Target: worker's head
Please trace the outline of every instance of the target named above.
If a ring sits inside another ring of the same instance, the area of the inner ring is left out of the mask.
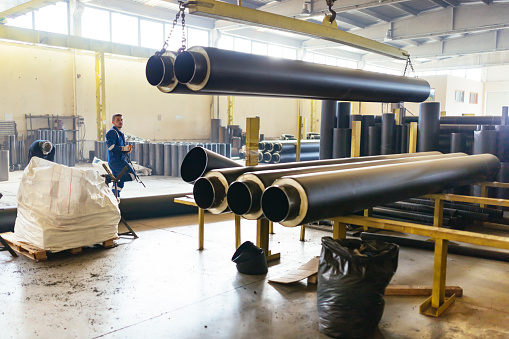
[[[49,154],[52,151],[53,147],[52,143],[50,141],[46,140],[47,141],[40,142],[40,146],[43,153],[45,155]]]
[[[123,125],[123,117],[121,113],[114,113],[112,117],[112,123],[117,129],[121,129]]]

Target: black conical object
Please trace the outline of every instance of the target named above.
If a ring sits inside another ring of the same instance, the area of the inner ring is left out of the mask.
[[[181,176],[183,180],[189,183],[192,183],[209,171],[213,169],[217,169],[235,167],[242,167],[241,164],[219,154],[206,149],[202,147],[195,147],[190,150],[183,160],[181,167]]]

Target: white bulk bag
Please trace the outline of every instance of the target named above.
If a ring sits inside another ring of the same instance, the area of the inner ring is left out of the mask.
[[[100,175],[91,169],[82,169],[72,168],[51,162],[34,156],[24,171],[18,191],[17,219],[15,225],[15,234],[20,241],[24,241],[37,247],[55,252],[78,247],[97,244],[107,240],[117,238],[118,224],[120,220],[120,211],[115,197]]]

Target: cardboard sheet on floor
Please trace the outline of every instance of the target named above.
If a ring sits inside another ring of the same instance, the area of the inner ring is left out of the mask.
[[[315,257],[308,262],[297,269],[287,272],[283,275],[278,277],[270,278],[269,282],[277,283],[286,284],[294,283],[310,277],[318,273],[319,257]]]

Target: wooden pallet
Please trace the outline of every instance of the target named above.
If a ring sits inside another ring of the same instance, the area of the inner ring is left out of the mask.
[[[38,262],[47,260],[47,253],[51,251],[48,251],[37,247],[21,241],[17,238],[15,234],[11,232],[1,234],[2,238],[10,245],[12,249],[19,253],[28,257]],[[114,241],[116,239],[110,239],[103,242],[102,245],[105,248],[111,248],[115,246]],[[68,250],[72,254],[77,254],[82,253],[83,247],[78,247]]]

